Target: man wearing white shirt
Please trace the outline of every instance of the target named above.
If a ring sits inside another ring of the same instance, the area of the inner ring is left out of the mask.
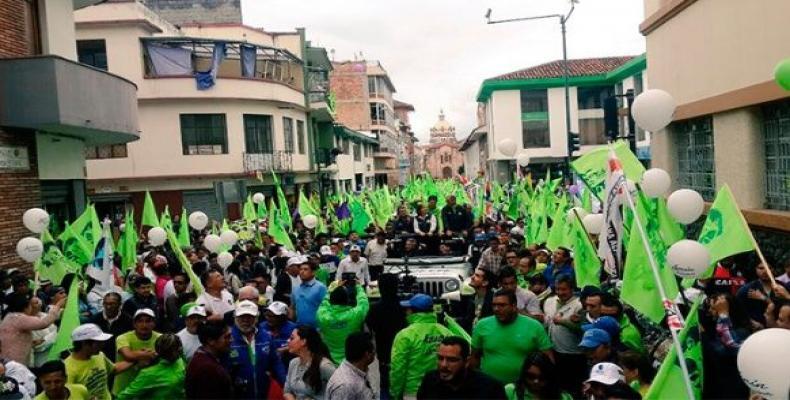
[[[361,256],[361,249],[355,245],[349,249],[349,257],[344,258],[340,263],[337,270],[336,279],[340,282],[344,273],[355,273],[357,278],[361,284],[368,285],[370,281],[370,276],[367,259]]]
[[[364,251],[364,253],[368,261],[368,265],[370,272],[371,280],[378,280],[379,275],[383,272],[384,265],[384,261],[387,257],[387,244],[385,232],[381,231],[376,233],[376,239],[369,241]]]
[[[195,352],[201,345],[197,333],[199,326],[205,322],[207,313],[203,306],[193,306],[188,309],[185,318],[185,325],[187,326],[177,333],[182,343],[182,348],[184,356],[187,362],[189,362]]]
[[[213,269],[206,272],[201,278],[205,291],[202,295],[197,298],[196,304],[205,307],[207,312],[209,321],[222,321],[226,313],[235,309],[232,295],[226,290],[223,275],[220,271]]]

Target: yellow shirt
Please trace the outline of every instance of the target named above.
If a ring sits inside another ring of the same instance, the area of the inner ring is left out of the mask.
[[[110,400],[111,396],[108,384],[108,378],[114,369],[114,365],[102,352],[86,360],[76,360],[73,355],[69,356],[64,362],[66,367],[67,379],[67,384],[74,384],[78,386],[84,386],[87,390],[91,398],[99,400]]]
[[[69,393],[68,400],[88,400],[89,398],[88,391],[86,387],[82,385],[76,384],[66,384],[65,386]],[[46,392],[42,392],[33,399],[36,400],[49,400],[49,398],[46,394]]]

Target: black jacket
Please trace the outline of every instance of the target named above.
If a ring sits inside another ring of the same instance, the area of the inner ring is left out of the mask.
[[[386,364],[390,363],[392,345],[395,337],[400,330],[404,329],[407,325],[403,308],[396,297],[391,299],[383,298],[378,302],[372,305],[366,319],[368,327],[375,335],[377,355],[380,362]]]
[[[113,338],[104,342],[104,345],[102,350],[104,353],[110,360],[115,361],[116,357],[116,350],[115,339],[120,335],[130,331],[133,329],[132,319],[121,312],[116,320],[111,323],[104,317],[103,313],[99,313],[91,317],[90,322],[95,324],[104,332],[113,335]]]
[[[460,384],[459,388],[455,390],[439,379],[439,374],[437,370],[430,371],[424,376],[416,397],[420,400],[427,399],[506,399],[506,394],[502,384],[484,373],[467,369],[464,376],[457,378]]]
[[[454,232],[458,232],[470,229],[472,225],[472,219],[465,207],[456,204],[455,206],[445,206],[442,210],[441,215],[444,230],[449,230]]]

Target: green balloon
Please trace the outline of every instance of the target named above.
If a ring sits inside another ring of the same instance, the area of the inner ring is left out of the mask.
[[[775,80],[779,86],[786,90],[790,91],[790,58],[786,58],[778,63],[774,70],[774,74]]]

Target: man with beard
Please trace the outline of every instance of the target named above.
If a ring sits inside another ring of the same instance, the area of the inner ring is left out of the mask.
[[[438,361],[436,370],[428,372],[424,377],[417,393],[417,399],[505,399],[506,397],[503,385],[484,373],[467,368],[467,364],[470,348],[466,340],[457,336],[450,336],[444,338],[438,347],[437,355]]]

